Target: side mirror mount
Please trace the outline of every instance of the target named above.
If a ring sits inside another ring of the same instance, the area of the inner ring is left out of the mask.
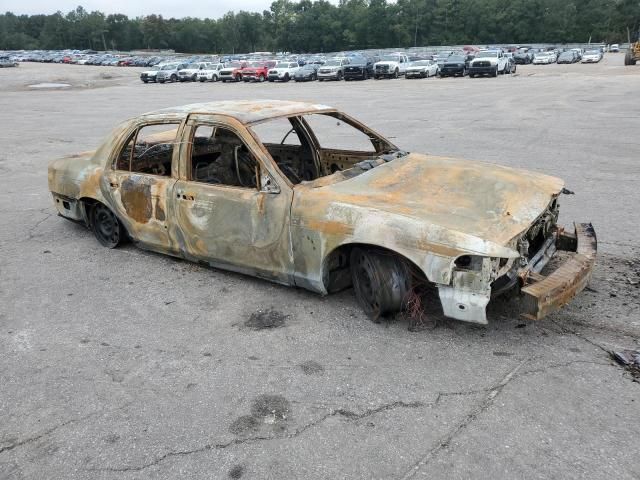
[[[265,172],[261,177],[261,192],[271,194],[280,194],[280,189],[273,179],[269,174]]]

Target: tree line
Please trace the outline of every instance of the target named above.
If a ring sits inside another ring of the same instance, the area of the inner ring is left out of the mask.
[[[276,0],[263,12],[232,11],[217,19],[188,17],[177,19],[155,14],[133,18],[120,14],[107,14],[97,11],[88,12],[81,6],[65,14],[59,11],[50,15],[16,15],[10,12],[0,15],[0,50],[25,49],[93,49],[97,50],[170,49],[187,53],[244,53],[258,51],[317,52],[433,45],[526,43],[531,42],[567,43],[592,41],[614,43],[627,41],[627,28],[636,33],[640,25],[640,0],[398,0],[392,3],[385,0],[342,0],[336,5],[325,0]]]

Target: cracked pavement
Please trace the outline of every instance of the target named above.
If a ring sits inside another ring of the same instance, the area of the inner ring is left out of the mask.
[[[640,70],[622,68],[622,56],[608,55],[602,64],[518,68],[521,75],[491,79],[458,79],[307,84],[204,84],[144,85],[136,79],[137,69],[28,64],[0,71],[0,84],[8,86],[0,99],[0,161],[1,197],[0,265],[0,479],[284,479],[550,478],[640,479],[640,460],[634,447],[640,437],[640,384],[608,358],[610,349],[640,349],[640,290],[633,283],[640,274],[638,214],[637,106],[628,100],[640,90]],[[410,333],[406,319],[375,325],[361,313],[350,290],[327,298],[146,252],[129,245],[113,250],[102,249],[89,231],[55,216],[47,190],[46,164],[57,156],[94,148],[117,122],[142,112],[174,105],[223,98],[277,98],[329,103],[354,115],[407,149],[526,167],[563,177],[576,195],[562,198],[561,221],[593,221],[601,246],[591,286],[562,311],[541,322],[522,322],[513,299],[498,299],[489,309],[490,326],[482,327],[438,319],[432,329]],[[243,327],[252,313],[271,308],[283,314],[283,327],[259,330]],[[22,87],[34,78],[88,86],[59,91],[27,91]],[[111,80],[97,78],[108,69]]]

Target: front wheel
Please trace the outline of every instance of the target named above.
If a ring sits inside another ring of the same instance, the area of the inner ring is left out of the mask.
[[[397,79],[399,76],[399,70],[397,69],[394,71],[393,78]]]
[[[176,75],[172,75],[170,78],[170,81],[173,83],[177,81],[177,77]]]
[[[372,249],[356,247],[352,251],[350,257],[350,265],[353,285],[356,298],[367,315],[375,322],[379,322],[381,316],[392,314],[401,311],[411,288],[411,276],[408,265],[394,253]]]
[[[259,74],[258,81],[261,83],[265,81],[265,76],[261,74],[260,76]]]
[[[93,232],[100,244],[108,248],[114,248],[119,245],[125,236],[125,231],[115,215],[111,211],[108,207],[98,202],[91,210],[90,222]]]

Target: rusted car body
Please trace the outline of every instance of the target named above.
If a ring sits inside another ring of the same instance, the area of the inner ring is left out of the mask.
[[[117,127],[97,150],[55,160],[49,164],[49,186],[59,215],[91,226],[101,244],[114,248],[125,236],[147,249],[325,294],[353,285],[357,298],[373,319],[402,309],[416,279],[436,285],[445,316],[465,321],[487,324],[485,309],[491,297],[520,286],[523,298],[523,315],[536,320],[562,306],[587,285],[595,261],[596,241],[591,224],[577,224],[569,232],[558,226],[559,196],[564,190],[563,180],[542,174],[478,162],[404,152],[377,133],[343,113],[324,105],[278,101],[240,101],[196,104],[156,111],[134,118]],[[368,149],[326,148],[310,125],[315,117],[350,127],[370,141]],[[284,121],[291,129],[280,142],[264,142],[257,131],[274,120]],[[565,263],[545,277],[540,272],[557,250],[570,252]],[[167,127],[164,132],[140,139],[149,127]],[[298,140],[284,143],[293,131]]]

